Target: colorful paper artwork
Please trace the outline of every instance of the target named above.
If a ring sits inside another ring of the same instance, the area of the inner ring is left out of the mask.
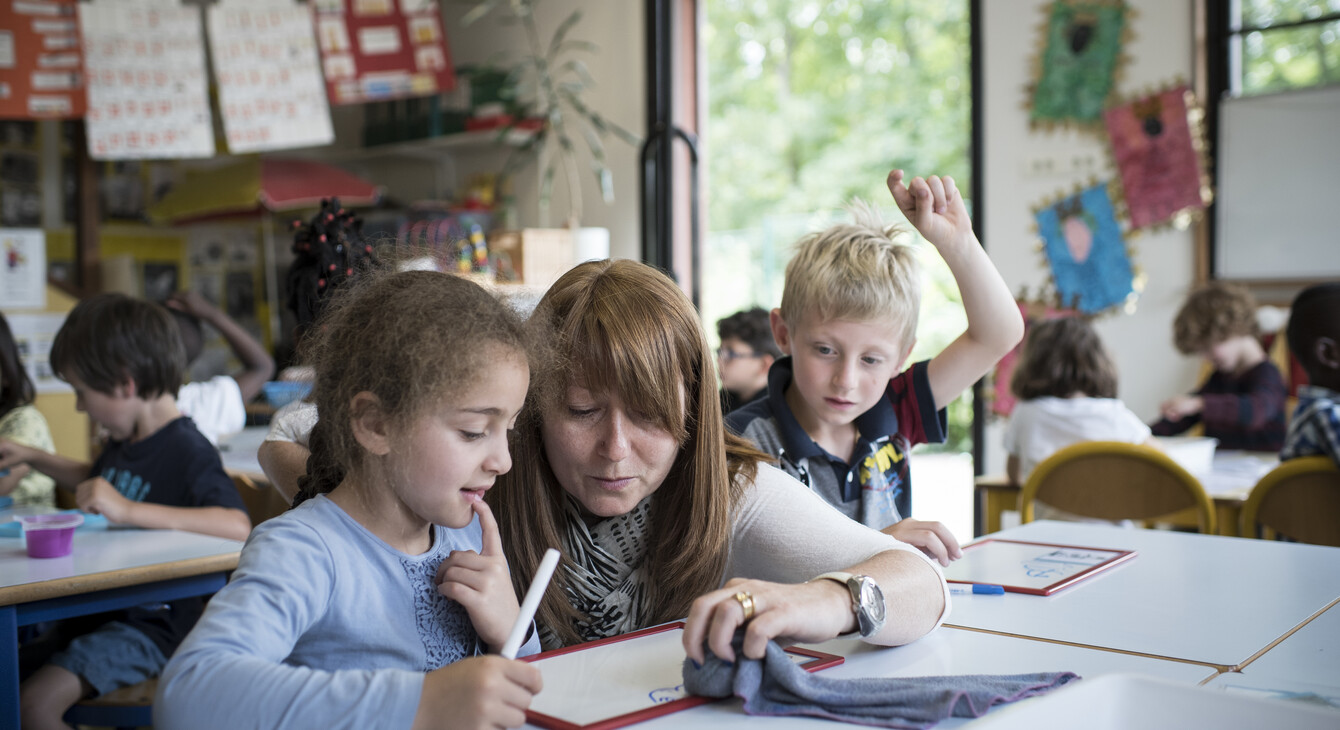
[[[1057,0],[1049,6],[1044,27],[1043,46],[1038,59],[1037,80],[1032,89],[1030,121],[1034,126],[1062,125],[1066,124],[1095,125],[1102,121],[1102,112],[1115,85],[1124,39],[1128,31],[1128,9],[1123,2],[1097,0],[1082,2],[1071,0]]]
[[[1193,94],[1185,85],[1180,86],[1109,108],[1103,115],[1132,228],[1137,229],[1168,223],[1183,226],[1209,204],[1211,192],[1202,158],[1205,147],[1200,111],[1195,103]]]
[[[1123,304],[1135,293],[1135,277],[1124,239],[1106,183],[1099,183],[1035,212],[1035,220],[1044,244],[1044,251],[1052,272],[1055,289],[1063,306],[1076,308],[1083,314],[1093,314]]]

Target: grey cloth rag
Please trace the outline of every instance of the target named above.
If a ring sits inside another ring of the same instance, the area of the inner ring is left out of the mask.
[[[743,700],[746,713],[753,715],[806,715],[862,725],[908,729],[928,728],[950,717],[980,717],[993,706],[1048,692],[1080,678],[1072,672],[1039,673],[1014,675],[975,675],[896,678],[829,678],[803,670],[776,642],[769,642],[764,660],[746,659],[740,647],[742,634],[738,632],[734,642],[737,664],[726,663],[708,651],[702,668],[686,658],[683,671],[684,687],[691,694],[712,697],[737,696]]]

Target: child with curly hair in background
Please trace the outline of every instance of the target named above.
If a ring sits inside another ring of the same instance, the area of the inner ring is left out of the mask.
[[[1207,381],[1193,393],[1171,397],[1161,405],[1162,419],[1151,426],[1154,436],[1169,436],[1183,433],[1198,423],[1204,424],[1204,435],[1218,440],[1218,448],[1234,450],[1279,451],[1284,442],[1286,432],[1285,409],[1287,390],[1281,373],[1269,359],[1257,336],[1257,307],[1254,297],[1243,287],[1222,282],[1212,282],[1192,293],[1176,316],[1174,323],[1174,342],[1180,353],[1202,356],[1214,369]]]

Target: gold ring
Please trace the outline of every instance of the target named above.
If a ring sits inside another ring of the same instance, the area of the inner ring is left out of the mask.
[[[753,595],[748,592],[743,591],[735,593],[733,597],[740,605],[744,616],[744,622],[750,621],[755,613],[755,605]]]

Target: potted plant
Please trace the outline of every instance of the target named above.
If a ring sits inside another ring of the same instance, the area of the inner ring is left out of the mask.
[[[518,26],[524,36],[525,50],[522,55],[504,66],[509,71],[505,86],[514,97],[515,105],[523,111],[511,125],[499,133],[505,137],[527,120],[539,120],[539,127],[529,139],[514,150],[499,176],[499,185],[503,185],[509,176],[535,158],[542,165],[539,193],[539,209],[546,214],[552,197],[554,180],[560,167],[569,192],[570,210],[566,221],[569,228],[576,230],[582,215],[578,137],[583,141],[588,163],[606,203],[614,201],[612,176],[606,161],[605,140],[611,135],[635,147],[641,144],[640,138],[593,109],[583,98],[584,92],[596,84],[581,55],[599,52],[594,43],[569,38],[582,16],[582,10],[575,10],[558,25],[547,42],[542,38],[534,13],[538,0],[479,0],[462,18],[462,25],[468,26],[496,12],[505,24]]]

